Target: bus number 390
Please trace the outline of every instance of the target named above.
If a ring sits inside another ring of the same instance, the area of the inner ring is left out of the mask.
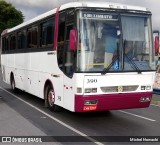
[[[87,79],[87,84],[92,83],[97,83],[97,79]]]

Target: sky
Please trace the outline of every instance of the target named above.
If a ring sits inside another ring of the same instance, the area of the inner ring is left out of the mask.
[[[62,4],[73,1],[78,1],[76,0],[22,0],[6,0],[4,1],[9,2],[19,10],[22,11],[23,14],[25,18],[25,22],[26,21],[39,15],[45,12],[53,9]],[[140,6],[147,7],[152,13],[152,20],[153,30],[159,30],[160,32],[160,14],[159,16],[160,10],[160,0],[102,0],[104,1],[120,3],[127,4],[135,5]],[[95,0],[97,1],[99,0]]]

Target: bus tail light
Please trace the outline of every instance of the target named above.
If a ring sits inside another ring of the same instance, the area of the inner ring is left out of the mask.
[[[83,111],[93,111],[97,109],[97,107],[98,101],[96,100],[86,100],[84,103]]]

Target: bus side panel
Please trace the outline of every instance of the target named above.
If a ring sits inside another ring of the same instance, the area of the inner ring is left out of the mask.
[[[39,65],[41,62],[41,58],[40,60],[41,56],[40,55],[38,56],[39,53],[35,52],[37,53],[29,53],[29,57],[27,57],[29,64],[28,62],[28,66],[25,67],[26,73],[26,81],[27,79],[25,89],[28,87],[28,92],[38,97],[39,97],[39,92],[40,94],[39,87]]]
[[[32,83],[29,92],[43,99],[44,99],[44,89],[46,81],[49,80],[52,82],[53,90],[54,88],[56,98],[55,103],[56,104],[63,107],[63,74],[60,70],[57,64],[57,59],[56,52],[38,52],[36,53],[31,53],[30,56],[30,69],[29,78],[31,79]]]
[[[31,70],[25,70],[25,79],[26,79],[24,88],[26,89],[24,90],[34,95],[39,97],[39,80],[38,82],[39,78],[39,72],[29,71]]]
[[[47,52],[37,52],[35,53],[30,53],[30,70],[28,74],[28,78],[29,92],[30,93],[37,96],[38,97],[42,98],[43,100],[44,98],[44,94],[43,92],[46,79],[47,80],[50,73],[51,72],[47,69],[50,68],[48,64],[50,62],[54,60],[49,60],[49,58],[47,58]]]
[[[14,55],[2,55],[2,65],[1,63],[2,67],[3,79],[6,83],[10,84],[10,76],[11,72],[15,71],[14,70],[13,66],[14,68]]]
[[[8,67],[13,69],[15,66],[15,55],[13,54],[8,55],[8,59],[7,57],[8,62],[6,63],[8,63]]]
[[[2,55],[2,64],[3,70],[2,68],[3,75],[3,79],[6,83],[10,84],[10,78],[11,72],[13,73],[16,85],[16,87],[31,94],[41,98],[44,99],[44,92],[45,82],[50,79],[54,88],[56,99],[55,103],[60,106],[63,107],[63,86],[64,88],[63,81],[63,74],[61,70],[59,68],[57,62],[57,57],[55,52],[36,52],[34,53],[28,53],[12,54]]]
[[[15,67],[14,65],[15,71],[13,72],[14,76],[17,89],[18,88],[22,90],[25,90],[25,84],[26,80],[25,71],[25,66],[29,65],[26,63],[28,63],[25,52],[24,54],[15,54]]]
[[[69,110],[73,112],[75,110],[74,105],[75,101],[75,97],[74,93],[76,89],[75,80],[75,76],[72,77],[74,78],[69,78],[66,76],[64,76],[64,83],[63,92],[64,100],[63,98],[64,104],[64,108]]]

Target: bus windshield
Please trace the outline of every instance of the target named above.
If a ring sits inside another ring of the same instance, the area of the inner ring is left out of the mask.
[[[86,11],[81,11],[79,14],[79,41],[77,53],[77,65],[78,71],[89,72],[102,72],[107,68],[107,72],[126,71],[148,71],[155,70],[154,63],[154,55],[151,36],[151,23],[149,15],[133,15],[125,14],[127,15],[121,14],[119,15],[115,13],[94,12]]]

